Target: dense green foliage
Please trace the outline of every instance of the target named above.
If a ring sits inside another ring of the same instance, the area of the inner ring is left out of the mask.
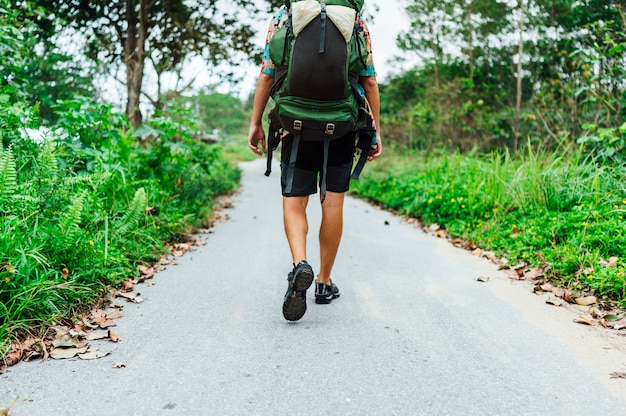
[[[8,8],[9,0],[0,0],[0,91],[3,95],[2,99],[18,103],[18,97],[28,106],[38,105],[41,118],[54,122],[54,114],[51,107],[59,100],[71,99],[74,95],[93,95],[94,88],[91,83],[93,67],[63,52],[49,39],[39,37],[37,29],[25,16],[40,16],[44,11],[25,8],[20,10]]]
[[[12,331],[35,327],[93,301],[108,287],[136,274],[136,264],[154,261],[166,251],[165,243],[177,242],[191,234],[196,228],[204,225],[211,214],[215,197],[232,189],[238,182],[239,173],[220,159],[218,148],[208,146],[188,136],[191,127],[169,121],[164,117],[156,118],[142,129],[130,134],[123,116],[112,111],[111,107],[76,99],[58,104],[56,111],[63,133],[50,132],[45,143],[37,144],[29,139],[15,139],[0,154],[0,304],[0,339],[4,340]]]
[[[37,40],[34,32],[23,16],[24,11],[4,10],[0,20],[0,54],[2,58],[0,92],[0,133],[3,144],[0,153],[0,345],[3,349],[11,337],[22,331],[37,331],[58,317],[67,317],[92,305],[108,288],[137,273],[137,265],[152,262],[168,251],[167,245],[188,238],[197,228],[205,225],[210,217],[216,196],[229,192],[238,184],[239,172],[222,159],[220,147],[206,145],[194,137],[203,128],[190,109],[175,104],[157,112],[139,129],[131,130],[125,117],[109,106],[79,94],[91,91],[87,78],[77,78],[80,88],[65,84],[64,94],[52,94],[33,79],[27,69],[41,61],[32,49]],[[45,113],[31,91],[44,91],[49,97]],[[51,55],[44,50],[41,59],[49,60]],[[51,78],[63,78],[52,73]]]
[[[388,138],[402,143],[405,148],[430,149],[441,146],[468,151],[476,147],[486,150],[506,147],[514,152],[526,140],[553,149],[565,143],[585,143],[585,149],[613,162],[624,163],[626,90],[625,84],[626,18],[622,3],[617,1],[530,0],[502,2],[478,0],[412,0],[407,3],[407,13],[412,22],[411,29],[399,37],[399,43],[409,56],[418,56],[420,64],[411,71],[396,75],[383,90],[383,120],[386,124]],[[520,47],[522,51],[521,73],[517,69]],[[516,101],[518,91],[521,99],[519,110]]]
[[[626,187],[623,181],[626,170],[622,167],[601,167],[579,159],[580,155],[563,155],[556,152],[537,152],[530,146],[516,158],[496,153],[483,156],[475,153],[464,154],[440,152],[435,154],[420,153],[391,159],[368,167],[360,180],[354,183],[352,189],[358,195],[376,201],[403,214],[419,218],[426,224],[438,224],[454,237],[459,237],[508,259],[512,263],[523,261],[539,267],[546,261],[553,264],[548,276],[556,282],[576,290],[596,289],[597,294],[626,306]],[[603,267],[600,262],[614,256],[618,258],[616,267]]]

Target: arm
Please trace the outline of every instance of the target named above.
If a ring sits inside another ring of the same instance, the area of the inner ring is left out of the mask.
[[[365,96],[371,108],[377,131],[377,142],[375,147],[371,149],[367,160],[369,161],[373,160],[381,155],[383,146],[382,143],[382,139],[380,117],[380,96],[376,77],[372,76],[361,76],[359,81],[365,90]]]
[[[253,111],[249,133],[248,142],[249,148],[255,153],[259,155],[263,155],[263,150],[266,149],[266,140],[262,122],[262,118],[265,107],[269,99],[269,91],[275,79],[271,76],[262,72],[259,76],[257,83],[254,100]],[[261,143],[261,148],[259,148],[259,143]]]

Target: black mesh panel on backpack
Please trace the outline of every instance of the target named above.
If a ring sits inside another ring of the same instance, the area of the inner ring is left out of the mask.
[[[287,90],[289,95],[297,96],[321,101],[340,100],[346,96],[348,53],[345,40],[340,32],[330,18],[326,19],[326,30],[323,53],[319,53],[322,27],[322,19],[319,15],[305,27],[295,39],[289,70]]]

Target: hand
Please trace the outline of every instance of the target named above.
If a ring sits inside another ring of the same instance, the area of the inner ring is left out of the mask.
[[[266,140],[264,131],[261,123],[252,123],[249,131],[248,144],[249,148],[255,153],[261,157],[266,148]],[[259,142],[262,145],[259,149]]]
[[[375,147],[371,148],[368,155],[367,160],[371,161],[375,159],[381,155],[383,146],[382,145],[382,138],[380,134],[380,132],[377,133],[377,138]]]

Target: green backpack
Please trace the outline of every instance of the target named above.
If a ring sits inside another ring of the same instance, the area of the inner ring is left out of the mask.
[[[297,152],[300,140],[324,141],[324,164],[321,181],[322,201],[326,193],[326,168],[330,141],[340,138],[353,131],[359,131],[357,147],[361,149],[361,155],[351,177],[357,179],[367,158],[367,154],[372,145],[373,128],[367,104],[357,87],[359,73],[366,67],[367,43],[359,22],[358,14],[362,9],[364,0],[304,0],[292,2],[287,0],[288,18],[284,25],[275,33],[269,43],[269,54],[276,68],[275,80],[270,93],[276,105],[270,114],[267,177],[270,173],[272,152],[279,144],[282,130],[286,130],[294,136],[287,174],[286,193],[291,192]]]

